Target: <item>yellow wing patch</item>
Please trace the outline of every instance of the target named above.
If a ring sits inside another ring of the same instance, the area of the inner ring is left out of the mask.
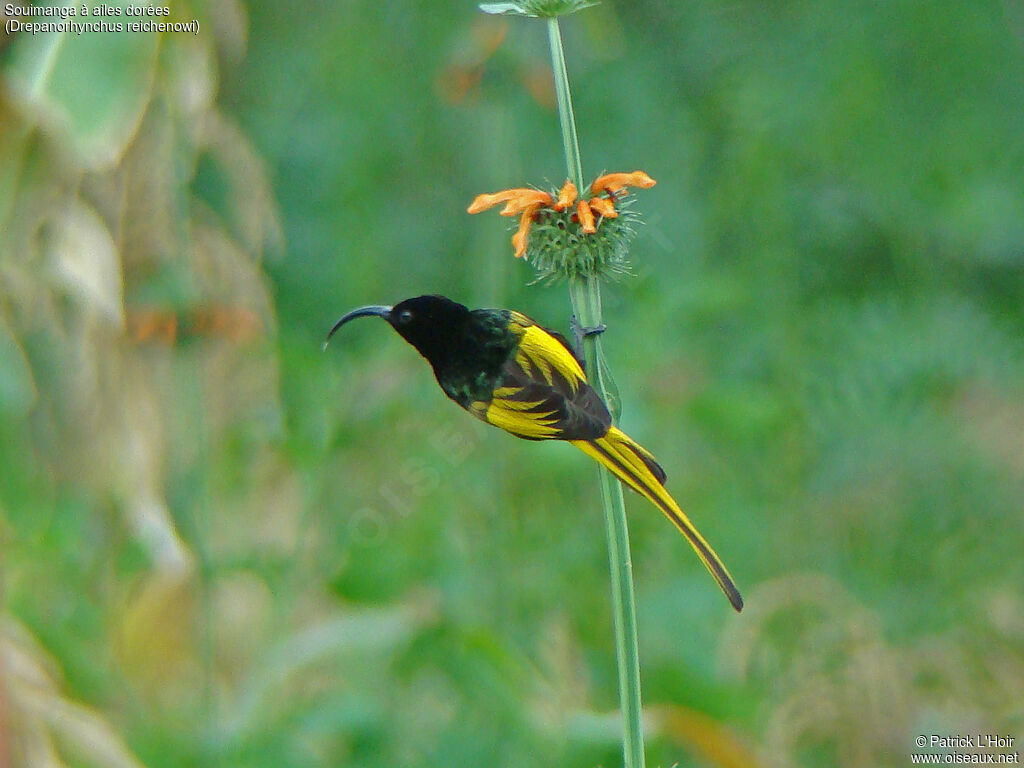
[[[538,406],[539,402],[523,402],[496,398],[489,403],[481,401],[470,403],[469,412],[485,422],[503,429],[517,436],[541,439],[556,437],[560,432],[556,426],[557,418],[553,413],[526,413],[525,410]]]
[[[587,380],[579,363],[564,344],[524,315],[513,311],[510,315],[510,325],[520,338],[515,360],[524,371],[537,370],[549,385],[553,383],[553,371],[557,371],[568,383],[574,393],[579,387],[580,383]]]
[[[471,414],[483,421],[518,436],[540,439],[557,437],[560,431],[556,426],[558,419],[554,412],[540,413],[527,411],[540,405],[540,401],[520,401],[505,399],[511,394],[519,390],[513,386],[496,389],[494,398],[491,402],[479,401],[472,402],[468,409]]]
[[[555,426],[557,418],[547,418],[553,414],[524,413],[516,408],[519,404],[496,400],[491,403],[486,412],[486,421],[511,433],[519,436],[540,439],[558,437],[559,429]]]

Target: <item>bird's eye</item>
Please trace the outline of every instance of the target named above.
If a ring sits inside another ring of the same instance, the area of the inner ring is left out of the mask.
[[[397,320],[398,324],[407,324],[412,320],[413,316],[411,310],[405,309],[398,313]]]

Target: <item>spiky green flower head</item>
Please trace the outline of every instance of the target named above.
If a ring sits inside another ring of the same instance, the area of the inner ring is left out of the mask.
[[[516,2],[483,3],[479,5],[480,10],[488,14],[507,15],[517,15],[531,17],[554,18],[571,14],[597,4],[596,0],[520,0]]]
[[[632,208],[632,200],[625,200],[617,208],[617,217],[596,216],[592,232],[585,231],[575,207],[559,211],[552,208],[542,208],[535,216],[524,256],[536,271],[536,282],[552,283],[564,278],[589,277],[617,279],[630,274],[629,251],[640,217]]]

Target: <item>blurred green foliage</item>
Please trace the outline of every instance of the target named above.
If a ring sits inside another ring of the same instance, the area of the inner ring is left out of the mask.
[[[464,214],[475,193],[564,178],[543,30],[531,20],[485,17],[470,4],[349,2],[301,6],[264,2],[172,2],[176,19],[200,18],[201,35],[2,38],[0,108],[0,536],[3,586],[0,757],[32,766],[615,765],[620,758],[606,557],[593,467],[567,446],[523,443],[470,420],[444,400],[422,360],[381,326],[353,327],[324,355],[319,342],[340,311],[435,291],[474,305],[514,307],[561,329],[569,319],[564,287],[531,286],[496,219]],[[673,491],[729,565],[749,605],[735,617],[685,543],[649,505],[630,500],[646,703],[650,709],[649,765],[904,766],[919,733],[1005,733],[1024,740],[1024,579],[1020,532],[1024,498],[1024,7],[1019,0],[940,2],[641,2],[604,2],[564,23],[585,174],[642,168],[660,183],[637,200],[644,219],[633,254],[635,276],[606,290],[606,349],[624,399],[624,427],[659,455]]]

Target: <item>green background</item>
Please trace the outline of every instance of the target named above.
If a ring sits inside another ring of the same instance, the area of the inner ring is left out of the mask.
[[[507,218],[464,213],[475,194],[516,186],[558,186],[565,177],[544,28],[538,20],[486,17],[470,3],[351,2],[172,2],[172,20],[200,20],[200,33],[5,36],[0,39],[0,530],[3,588],[0,747],[18,765],[146,766],[609,766],[621,762],[606,548],[595,468],[572,447],[517,441],[469,418],[441,395],[426,364],[381,322],[352,324],[322,353],[323,334],[346,309],[438,292],[473,306],[511,306],[564,331],[570,314],[565,285],[533,285],[530,266],[512,258]],[[728,564],[748,603],[736,616],[682,538],[648,503],[628,495],[651,766],[904,766],[921,734],[1002,734],[1024,740],[1024,300],[1024,6],[1018,1],[606,2],[562,22],[586,176],[642,168],[659,183],[634,195],[644,221],[633,247],[633,277],[605,286],[605,351],[623,398],[622,428],[659,456],[672,492]]]

